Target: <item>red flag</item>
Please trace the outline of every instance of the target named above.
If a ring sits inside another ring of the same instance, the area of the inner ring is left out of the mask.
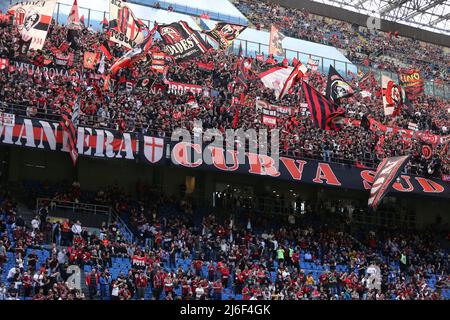
[[[0,70],[2,70],[8,68],[9,64],[9,60],[5,58],[1,59],[0,60]]]
[[[84,26],[85,25],[84,20],[84,16],[83,14],[80,18],[80,23]]]
[[[237,106],[235,111],[234,120],[233,118],[232,128],[235,129],[236,129],[238,124],[239,118],[240,108],[241,107]]]
[[[58,49],[62,52],[67,51],[70,46],[70,44],[68,42],[64,41],[60,46]]]
[[[210,71],[214,70],[214,62],[212,61],[208,62],[210,63],[197,62],[197,64],[198,68],[203,70]]]
[[[104,40],[100,46],[100,49],[108,60],[110,60],[112,57],[110,48],[107,40]]]
[[[67,19],[67,24],[69,28],[73,29],[78,27],[80,23],[78,7],[77,2],[77,0],[74,0],[70,13]]]

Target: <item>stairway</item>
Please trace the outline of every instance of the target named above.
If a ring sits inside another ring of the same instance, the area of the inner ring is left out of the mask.
[[[87,285],[86,284],[86,274],[84,270],[83,269],[79,269],[81,270],[80,275],[80,285],[81,289],[87,300],[89,297],[89,289]]]

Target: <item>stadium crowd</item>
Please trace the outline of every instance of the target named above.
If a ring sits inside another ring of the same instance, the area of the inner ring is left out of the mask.
[[[206,64],[212,63],[213,70],[200,69],[196,60],[180,64],[167,63],[168,68],[164,75],[156,74],[150,70],[151,60],[150,55],[133,67],[120,70],[116,77],[116,84],[104,89],[105,76],[96,72],[98,66],[87,72],[83,65],[83,53],[99,47],[107,38],[107,33],[84,29],[73,46],[66,49],[68,53],[73,53],[73,65],[68,70],[83,71],[86,77],[81,79],[67,78],[63,76],[48,77],[38,71],[32,75],[14,66],[14,61],[25,61],[37,66],[55,66],[57,49],[67,40],[67,27],[52,23],[42,52],[21,51],[22,43],[16,27],[6,25],[0,28],[0,56],[11,60],[11,66],[0,71],[0,108],[4,111],[31,117],[41,117],[59,121],[61,109],[74,107],[77,102],[81,105],[79,124],[116,129],[121,131],[142,132],[164,137],[169,136],[174,129],[181,127],[194,130],[194,120],[202,120],[203,129],[216,128],[222,131],[232,127],[236,119],[240,128],[266,128],[261,119],[261,112],[255,109],[255,99],[262,99],[275,104],[290,107],[293,114],[278,114],[277,127],[280,131],[280,148],[282,153],[297,157],[305,157],[374,168],[383,157],[398,155],[411,154],[412,158],[406,170],[414,174],[439,176],[450,173],[450,166],[444,145],[436,146],[431,157],[427,159],[422,151],[423,143],[417,139],[406,140],[401,137],[400,132],[385,133],[368,130],[358,125],[348,124],[338,131],[325,131],[314,127],[305,104],[305,99],[298,85],[280,101],[276,100],[272,90],[266,88],[257,78],[257,74],[275,64],[287,62],[253,59],[250,73],[254,76],[249,80],[247,89],[237,83],[235,70],[237,55],[226,51],[211,51],[198,60]],[[410,122],[417,124],[419,130],[433,134],[448,135],[450,122],[448,101],[434,97],[424,96],[413,103],[413,109],[404,107],[396,118],[385,117],[382,109],[381,90],[379,83],[374,77],[367,76],[362,84],[354,74],[349,80],[354,88],[370,92],[371,96],[362,97],[361,91],[341,102],[348,118],[359,120],[366,116],[385,124],[407,129]],[[199,95],[195,97],[198,108],[191,105],[193,94],[188,92],[183,95],[168,92],[137,88],[138,80],[148,76],[156,85],[165,86],[166,81],[197,84],[210,89],[210,96]],[[310,71],[309,82],[321,92],[325,91],[326,75]],[[110,43],[113,57],[123,56],[125,50]],[[152,50],[160,50],[163,45],[159,40],[155,40]],[[112,61],[105,61],[105,70],[109,69]],[[133,83],[134,89],[126,89],[129,82]],[[422,48],[421,52],[428,52],[426,48]]]
[[[146,292],[151,289],[152,299],[207,300],[211,299],[278,300],[317,300],[322,299],[345,300],[407,300],[411,299],[434,300],[443,298],[442,292],[448,288],[448,255],[435,238],[437,234],[428,229],[413,234],[399,230],[373,230],[358,240],[336,226],[314,226],[310,223],[298,222],[268,229],[266,224],[260,224],[254,219],[241,216],[219,216],[210,212],[201,216],[185,202],[179,202],[138,187],[134,198],[126,198],[116,185],[99,192],[90,199],[103,204],[108,203],[117,207],[122,217],[135,217],[130,220],[137,231],[134,241],[127,240],[121,233],[119,223],[103,224],[96,233],[90,233],[77,221],[52,222],[47,218],[48,208],[44,204],[35,220],[42,220],[42,224],[28,223],[24,229],[51,234],[46,249],[48,256],[40,266],[36,264],[36,252],[40,247],[25,243],[24,238],[13,233],[18,226],[5,218],[15,206],[14,201],[4,187],[0,194],[1,223],[2,241],[0,245],[0,267],[9,259],[15,259],[15,267],[5,271],[7,284],[1,284],[0,299],[16,299],[23,296],[37,300],[94,299],[127,300],[149,298]],[[85,297],[80,290],[69,289],[67,282],[68,265],[89,266],[85,275],[85,281],[89,294]],[[59,192],[54,201],[64,194],[67,200],[87,201],[75,182],[70,188]],[[128,271],[113,276],[112,271],[119,258],[128,261]],[[365,271],[372,265],[377,265],[381,271],[376,281]],[[167,205],[177,209],[169,214],[163,210]],[[430,287],[427,281],[436,276],[434,288]],[[67,235],[61,243],[63,233]],[[374,283],[379,280],[379,287]]]
[[[258,29],[269,29],[272,24],[277,25],[285,36],[307,40],[332,46],[343,50],[346,56],[353,62],[396,73],[399,68],[406,68],[413,66],[419,69],[424,78],[428,79],[443,80],[446,84],[449,80],[448,67],[448,54],[440,46],[409,38],[399,36],[395,31],[387,33],[377,30],[368,30],[366,26],[357,26],[344,21],[340,21],[311,14],[307,10],[285,7],[269,1],[245,0],[234,0],[233,2]]]

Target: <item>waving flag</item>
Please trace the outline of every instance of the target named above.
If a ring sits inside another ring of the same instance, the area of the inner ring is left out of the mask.
[[[210,44],[203,40],[199,33],[191,29],[185,21],[178,21],[180,22],[175,22],[168,25],[161,25],[158,27],[158,31],[161,36],[165,46],[164,50],[168,55],[172,56],[175,61],[178,62],[189,60],[193,58],[198,57],[207,52],[212,48]]]
[[[421,76],[419,71],[415,69],[402,69],[399,74],[400,84],[404,88],[406,95],[409,100],[415,100],[419,97],[423,95],[424,91],[424,80]]]
[[[155,24],[154,28],[148,32],[147,36],[145,37],[143,42],[137,45],[136,47],[129,51],[115,62],[111,67],[111,74],[114,75],[121,69],[126,67],[139,60],[148,52],[150,48],[152,43],[153,37],[159,25]]]
[[[166,57],[164,52],[156,51],[154,52],[152,52],[152,62],[151,69],[155,71],[155,72],[162,73],[164,72],[166,62],[165,61]]]
[[[259,74],[258,76],[264,84],[266,88],[273,89],[276,97],[279,97],[282,90],[286,81],[291,74],[294,69],[293,67],[288,67],[276,66],[265,71]]]
[[[20,2],[13,6],[7,12],[14,15],[14,24],[17,26],[23,41],[30,42],[29,49],[38,50],[42,49],[46,38],[49,26],[51,22],[54,9],[56,4],[56,0],[47,0],[43,1],[34,1]]]
[[[340,99],[350,96],[354,94],[354,90],[335,69],[334,67],[330,65],[327,83],[326,90],[326,97],[335,103],[339,103]]]
[[[342,109],[338,109],[335,105],[314,89],[305,82],[303,82],[303,90],[305,94],[307,103],[308,104],[312,120],[315,126],[322,129],[327,130],[338,130],[341,125],[341,121],[343,120],[344,112]]]
[[[247,27],[245,26],[227,23],[219,22],[215,26],[211,31],[206,31],[205,34],[211,38],[221,49],[225,49],[229,47],[232,43]]]
[[[77,1],[78,0],[74,0],[74,2],[67,20],[67,25],[68,29],[77,30],[83,29],[82,28],[81,21],[80,21],[78,8]]]
[[[110,16],[109,26],[110,34],[110,41],[117,43],[130,49],[135,47],[145,39],[143,31],[146,27],[140,20],[135,18],[134,14],[124,1],[109,0]]]
[[[269,50],[269,54],[275,56],[284,56],[284,51],[282,45],[282,41],[285,37],[279,30],[278,28],[273,25],[271,26],[270,35]]]
[[[69,110],[64,109],[61,113],[61,119],[60,124],[62,128],[64,133],[67,134],[68,140],[67,138],[68,144],[69,154],[72,160],[73,165],[75,166],[77,162],[78,157],[77,146],[77,136],[74,124],[72,120],[73,116]]]
[[[110,60],[112,57],[111,50],[109,44],[107,40],[104,40],[100,46],[100,49],[103,53],[106,58],[106,59]]]
[[[398,85],[388,76],[382,75],[382,92],[383,98],[384,114],[387,116],[393,115],[394,111],[398,105],[402,104],[402,96],[401,91]]]
[[[236,78],[237,82],[241,83],[245,88],[248,88],[248,82],[252,77],[250,73],[252,62],[252,60],[246,58],[240,57],[237,62],[236,68],[237,68]]]
[[[277,97],[277,99],[282,99],[297,82],[303,78],[303,77],[307,72],[307,68],[300,62],[298,62],[287,79],[286,79],[284,84],[280,93]]]
[[[383,198],[388,192],[390,188],[395,181],[401,171],[406,164],[410,156],[402,156],[396,157],[385,158],[379,165],[377,169],[373,184],[370,192],[370,196],[368,201],[368,205],[375,210]]]
[[[89,69],[94,69],[96,64],[97,64],[97,54],[93,52],[84,52],[84,68]]]

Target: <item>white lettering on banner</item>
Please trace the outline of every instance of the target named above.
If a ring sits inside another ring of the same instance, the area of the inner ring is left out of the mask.
[[[91,135],[92,137],[92,129],[90,128],[79,127],[78,129],[77,140],[77,144],[78,154],[81,155],[92,155],[92,148],[90,147],[89,140]],[[87,150],[83,150],[85,146],[89,146]],[[86,132],[88,132],[87,136]]]
[[[132,146],[131,135],[128,133],[123,133],[123,134],[116,158],[123,158],[122,154],[121,154],[123,150],[126,154],[125,159],[134,159],[133,150]]]
[[[26,139],[26,143],[25,146],[30,147],[36,147],[34,139],[34,134],[32,122],[30,119],[24,119],[24,123],[22,124],[18,138],[16,142],[14,143],[17,145],[22,145],[21,139]],[[24,134],[24,130],[25,132],[25,137]]]
[[[95,147],[98,151],[98,147],[101,146],[101,149],[100,156],[103,157],[105,156],[109,158],[114,158],[115,156],[113,142],[114,144],[114,135],[110,132],[107,130],[101,130],[102,132],[101,136],[101,140],[97,140],[97,143]],[[103,154],[103,145],[105,145],[105,154]],[[105,138],[106,135],[106,140]]]
[[[4,136],[2,142],[6,144],[13,144],[13,126],[7,126],[0,123],[0,137]]]
[[[69,136],[67,131],[65,130],[63,130],[62,141],[62,146],[61,151],[66,152],[70,152],[68,140],[69,140]]]
[[[94,156],[99,157],[104,157],[104,152],[103,154],[104,146],[104,130],[99,129],[95,129],[96,135],[96,147],[95,151]]]
[[[23,62],[14,61],[14,65],[17,70],[21,73],[25,71],[30,75],[41,74],[47,76],[52,79],[58,76],[60,77],[82,79],[86,79],[86,76],[78,71],[73,70],[70,74],[68,70],[61,68],[57,68],[41,67],[31,64]]]
[[[113,133],[107,130],[105,130],[106,137],[105,146],[105,153],[106,157],[110,158],[114,158],[115,157],[114,146],[113,148],[114,137]]]
[[[41,130],[40,142],[38,146],[37,147],[42,149],[46,148],[45,147],[43,143],[44,139],[44,134],[45,136],[49,146],[50,150],[55,151],[56,151],[56,137],[58,133],[58,130],[59,124],[55,122],[51,124],[45,121],[39,121],[40,125],[42,126],[43,130]],[[52,130],[52,124],[54,128]]]
[[[167,82],[169,88],[168,90],[169,92],[174,94],[181,95],[185,94],[187,92],[191,92],[198,95],[202,94],[208,97],[210,96],[210,89],[208,88],[204,88],[200,85],[186,84],[174,82]]]

